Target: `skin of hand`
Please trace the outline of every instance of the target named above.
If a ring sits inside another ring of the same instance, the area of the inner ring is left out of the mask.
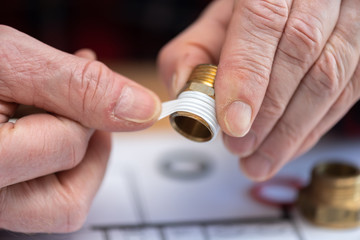
[[[36,232],[71,232],[80,228],[85,220],[91,203],[104,175],[111,145],[109,131],[132,131],[148,127],[157,120],[160,110],[160,101],[156,95],[138,84],[110,70],[103,64],[95,60],[95,54],[88,50],[80,50],[74,55],[62,52],[44,44],[8,26],[0,25],[0,195],[0,228],[14,231],[31,233]],[[31,105],[45,110],[49,113],[34,114],[23,117],[13,123],[7,121],[14,113],[18,104]]]
[[[158,64],[161,76],[173,97],[181,89],[194,66],[203,63],[219,64],[215,84],[217,119],[223,131],[224,142],[229,150],[240,157],[240,165],[247,176],[253,180],[262,181],[271,177],[287,162],[310,149],[360,98],[360,0],[218,0],[211,3],[197,21],[163,48],[159,55]]]

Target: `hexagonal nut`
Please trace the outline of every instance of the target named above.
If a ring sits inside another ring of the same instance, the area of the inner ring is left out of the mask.
[[[300,212],[307,220],[316,225],[329,228],[352,228],[360,225],[360,202],[351,200],[336,203],[332,203],[321,201],[310,194],[306,189],[302,189],[298,197],[297,206]]]
[[[203,83],[195,82],[188,82],[185,86],[183,90],[184,91],[196,91],[201,92],[213,98],[215,97],[215,92],[214,88],[207,85]]]

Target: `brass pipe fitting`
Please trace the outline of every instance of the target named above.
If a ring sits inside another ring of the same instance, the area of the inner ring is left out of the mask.
[[[300,212],[305,218],[314,224],[324,227],[333,228],[352,228],[360,225],[360,170],[354,166],[345,163],[337,162],[333,162],[331,163],[323,163],[315,166],[312,172],[312,178],[310,184],[301,190],[298,197],[297,205]]]
[[[171,114],[169,119],[172,126],[176,131],[185,137],[191,140],[199,142],[205,142],[211,140],[214,136],[214,132],[207,121],[206,121],[201,117],[193,113],[189,112],[182,111],[178,111]],[[217,66],[209,64],[202,64],[195,67],[190,76],[186,84],[182,90],[179,95],[184,92],[189,91],[195,91],[200,92],[205,94],[215,100],[215,95],[214,84],[217,70]]]

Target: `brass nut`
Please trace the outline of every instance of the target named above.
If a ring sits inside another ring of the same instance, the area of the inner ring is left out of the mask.
[[[186,84],[180,93],[186,91],[198,91],[203,93],[213,98],[215,98],[215,92],[214,87],[215,79],[217,71],[217,66],[210,64],[200,64],[195,67],[190,75]]]
[[[213,98],[215,98],[215,92],[214,88],[209,86],[202,83],[196,82],[188,82],[185,86],[182,92],[185,91],[198,91],[203,93]]]
[[[354,166],[340,162],[333,162],[331,163],[323,163],[316,166],[315,167],[312,172],[312,178],[310,184],[301,190],[300,191],[297,202],[297,206],[301,214],[308,220],[314,224],[319,226],[331,228],[352,228],[360,225],[360,170]]]

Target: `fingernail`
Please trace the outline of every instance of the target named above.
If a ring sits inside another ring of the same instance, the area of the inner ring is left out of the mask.
[[[172,90],[175,95],[175,96],[181,91],[188,79],[192,71],[193,70],[189,68],[182,68],[181,71],[177,71],[173,76],[172,81]]]
[[[242,137],[247,134],[247,133],[250,129],[252,111],[251,107],[247,104],[243,102],[239,101],[235,101],[229,105],[226,111],[224,121],[225,119],[225,124],[227,128],[232,135],[236,137]]]
[[[241,167],[245,175],[249,178],[256,181],[263,181],[267,179],[268,179],[271,169],[271,165],[270,160],[264,157],[257,153],[255,153],[255,154],[248,158],[241,159],[240,162]]]
[[[169,89],[172,96],[173,97],[175,98],[179,90],[177,90],[178,80],[177,74],[175,73],[174,73],[170,81],[172,82],[170,83],[171,89]]]
[[[255,134],[251,129],[245,136],[241,138],[233,137],[226,135],[224,135],[224,142],[227,148],[233,153],[241,157],[244,157],[248,156],[253,153],[255,148],[256,142],[256,136]]]
[[[172,79],[173,83],[172,87],[174,88],[172,90],[174,95],[177,96],[182,89],[184,85],[184,84],[187,80],[188,79],[184,79],[185,75],[181,73],[179,74],[174,74]]]
[[[123,88],[114,110],[114,114],[116,118],[138,123],[143,123],[151,120],[155,118],[158,113],[160,109],[160,103],[156,96],[147,90],[139,87],[125,85]]]

